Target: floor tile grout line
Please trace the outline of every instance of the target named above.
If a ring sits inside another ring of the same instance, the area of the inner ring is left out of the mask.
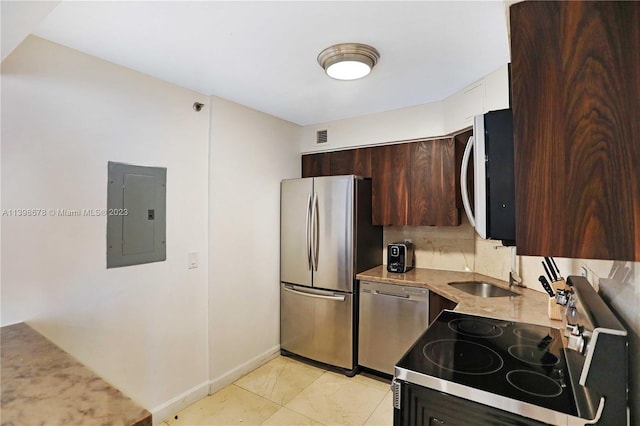
[[[279,406],[304,417],[313,421],[320,424],[325,425],[322,422],[314,418],[310,417],[305,414],[299,412],[280,403],[263,396],[241,386],[236,384],[241,378],[230,384],[251,393]],[[302,389],[289,399],[286,403],[290,402],[302,393],[303,391],[314,383],[324,375],[328,370],[323,369],[313,366],[307,366],[321,371],[321,374]],[[265,419],[261,424],[265,423],[271,417],[277,413],[273,413],[269,418]],[[290,362],[290,360],[283,356],[284,361]],[[266,365],[266,363],[262,365]]]
[[[388,395],[389,390],[388,392],[385,393],[382,399],[376,406],[371,413],[367,418],[363,424],[364,426],[369,421],[376,411],[382,404],[384,402]]]
[[[240,380],[251,373],[251,372],[232,383],[234,385],[242,389],[261,397],[282,407],[289,409],[288,407],[285,407],[285,404],[289,402],[302,393],[303,391],[314,383],[328,371],[327,370],[312,366],[307,366],[320,371],[323,372],[316,378],[307,385],[305,386],[284,404],[279,403],[261,395],[256,393],[237,384]],[[282,357],[288,362],[290,361],[286,357]],[[266,365],[266,363],[262,365]],[[295,410],[290,410],[293,411]],[[300,414],[302,413],[297,413]]]
[[[361,380],[343,375],[336,371],[328,369],[324,369],[313,365],[309,365],[291,358],[282,357],[286,364],[301,364],[319,373],[319,375],[292,396],[281,402],[275,401],[269,398],[244,387],[237,383],[253,372],[249,372],[227,386],[235,386],[235,389],[244,391],[259,397],[263,400],[277,406],[277,410],[266,419],[259,423],[261,425],[265,423],[283,408],[289,411],[319,424],[326,425],[322,421],[308,415],[286,406],[288,404],[304,392],[327,374],[337,376],[370,389],[384,392],[382,398],[375,406],[366,418],[362,424],[364,424],[371,419],[373,415],[381,406],[388,394],[389,390],[383,390],[381,386],[369,381],[372,380],[386,384],[384,380],[379,380],[375,377],[371,377],[367,374],[360,377],[367,380]],[[165,419],[161,426],[171,426],[170,419]],[[223,388],[208,396],[212,396],[226,388]],[[267,365],[272,359],[261,366]]]

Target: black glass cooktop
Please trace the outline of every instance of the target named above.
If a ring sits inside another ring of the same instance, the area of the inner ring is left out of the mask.
[[[564,354],[561,333],[555,328],[505,321],[449,311],[444,311],[414,344],[398,363],[397,367],[458,384],[572,415],[577,413]]]

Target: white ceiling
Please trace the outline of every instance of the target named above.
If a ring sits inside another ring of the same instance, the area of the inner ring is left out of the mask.
[[[359,1],[349,2],[303,1],[281,2],[266,1],[132,2],[121,1],[91,2],[63,1],[34,28],[35,35],[205,94],[219,96],[301,125],[311,124],[438,101],[450,95],[507,63],[509,55],[504,1]],[[364,79],[348,82],[334,80],[326,76],[315,60],[319,52],[330,45],[342,42],[358,42],[372,45],[380,52],[381,58],[372,73]]]

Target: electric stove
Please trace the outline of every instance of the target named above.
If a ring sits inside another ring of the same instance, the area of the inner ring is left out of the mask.
[[[611,405],[606,412],[608,420],[602,423],[606,399],[621,400],[626,409],[626,333],[618,321],[607,316],[606,328],[598,318],[593,319],[593,310],[584,308],[582,317],[591,327],[568,325],[569,342],[576,342],[576,332],[580,332],[581,345],[573,349],[565,347],[564,331],[554,328],[444,310],[406,353],[396,365],[394,381],[394,424],[461,425],[561,425],[586,424],[627,425],[620,416],[610,417],[611,410],[620,410],[620,405]],[[609,390],[587,385],[589,373],[594,377],[610,373],[610,368],[594,364],[594,355],[601,358],[602,350],[596,351],[597,340],[594,336],[610,336],[625,337],[622,347],[623,357],[615,361],[625,374],[622,385],[616,385],[621,390]],[[478,417],[468,417],[480,413],[486,416],[486,424]],[[575,309],[579,297],[575,293],[571,309]]]

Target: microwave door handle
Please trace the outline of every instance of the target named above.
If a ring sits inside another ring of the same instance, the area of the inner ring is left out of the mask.
[[[473,212],[471,208],[468,191],[467,184],[468,170],[468,166],[471,156],[471,150],[474,145],[474,137],[472,134],[469,138],[464,151],[461,170],[460,181],[462,199],[464,207],[465,212],[467,216],[472,227],[475,227],[475,220]]]

